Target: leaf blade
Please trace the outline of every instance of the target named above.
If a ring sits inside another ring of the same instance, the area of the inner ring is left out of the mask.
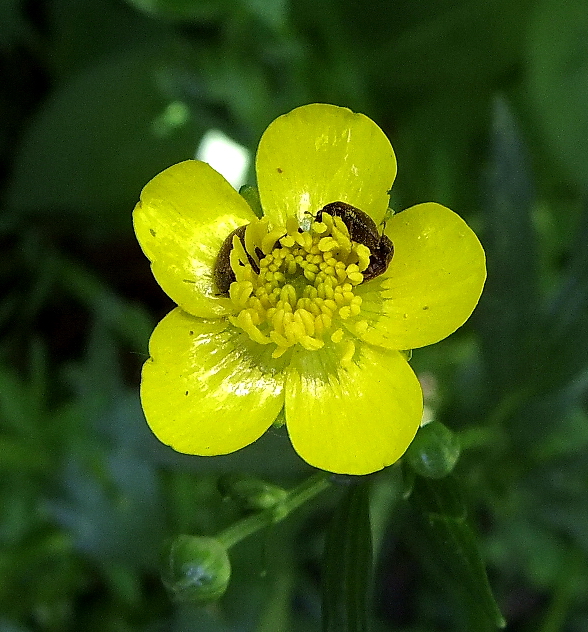
[[[368,605],[371,585],[372,567],[372,543],[369,510],[369,483],[365,480],[351,486],[346,492],[335,511],[327,531],[323,564],[323,595],[322,628],[323,632],[368,632]]]
[[[410,501],[415,511],[410,534],[413,544],[419,548],[421,557],[429,562],[432,573],[441,579],[445,585],[461,603],[461,611],[467,615],[469,632],[486,632],[504,627],[506,623],[496,602],[489,583],[484,562],[480,554],[475,535],[467,520],[467,511],[455,479],[450,476],[439,480],[416,477]]]

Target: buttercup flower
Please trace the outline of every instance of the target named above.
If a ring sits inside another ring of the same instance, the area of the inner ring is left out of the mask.
[[[311,465],[335,473],[366,474],[392,464],[404,453],[418,429],[422,412],[422,391],[403,351],[435,343],[460,328],[477,304],[485,279],[485,254],[476,236],[459,216],[437,203],[419,204],[385,220],[397,163],[390,143],[379,127],[367,117],[332,105],[316,104],[300,107],[274,121],[261,137],[256,160],[257,183],[264,216],[261,220],[224,178],[202,161],[186,161],[166,169],[146,185],[134,212],[135,231],[159,284],[178,305],[154,330],[142,375],[141,398],[147,421],[159,439],[180,452],[198,455],[229,454],[259,439],[284,408],[287,430],[296,452]]]

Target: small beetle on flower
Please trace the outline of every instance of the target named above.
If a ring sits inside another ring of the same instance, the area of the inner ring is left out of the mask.
[[[160,286],[179,305],[157,325],[150,342],[150,357],[143,367],[141,397],[148,424],[159,438],[179,452],[198,455],[229,454],[255,441],[270,427],[282,409],[292,444],[300,456],[313,466],[336,473],[368,474],[393,463],[404,453],[418,429],[422,413],[422,391],[403,351],[441,341],[464,323],[478,302],[486,276],[484,252],[477,238],[461,218],[447,208],[434,203],[419,204],[387,219],[382,233],[378,231],[388,209],[388,193],[396,174],[396,160],[390,143],[379,127],[367,117],[332,105],[314,104],[301,107],[275,120],[262,135],[256,158],[257,183],[264,216],[259,220],[246,202],[221,175],[201,161],[186,161],[166,169],[146,185],[134,212],[135,231]]]
[[[370,250],[370,258],[368,266],[362,272],[364,283],[385,272],[393,256],[393,244],[385,234],[379,234],[375,223],[368,214],[350,205],[340,202],[334,202],[325,206],[317,215],[317,219],[321,222],[323,213],[327,213],[333,217],[340,217],[348,229],[350,238],[354,241],[365,245]]]

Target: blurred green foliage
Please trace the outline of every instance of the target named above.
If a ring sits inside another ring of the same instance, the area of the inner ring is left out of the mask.
[[[223,600],[204,609],[172,605],[160,582],[158,552],[163,539],[181,533],[213,535],[242,515],[236,503],[224,501],[215,484],[220,474],[246,472],[289,487],[310,471],[294,453],[282,428],[235,455],[208,459],[178,455],[158,443],[148,432],[138,401],[139,373],[152,326],[171,306],[154,281],[132,234],[131,211],[144,184],[161,169],[195,154],[202,134],[215,127],[253,151],[263,130],[277,115],[314,100],[350,107],[373,118],[390,136],[400,164],[391,204],[397,210],[421,201],[437,200],[462,214],[480,234],[488,255],[489,283],[473,319],[460,332],[432,348],[415,351],[412,363],[422,379],[430,415],[460,436],[461,456],[450,479],[432,481],[395,466],[371,478],[370,512],[376,565],[373,629],[409,632],[492,630],[498,622],[473,534],[488,565],[490,583],[510,631],[588,631],[588,411],[588,4],[583,0],[435,0],[362,3],[357,0],[5,0],[0,3],[0,283],[0,632],[146,631],[195,632],[319,630],[322,539],[334,507],[361,506],[364,514],[347,514],[350,529],[330,527],[326,583],[351,592],[349,599],[364,600],[365,578],[333,553],[336,542],[362,543],[355,559],[368,560],[364,487],[351,492],[343,481],[297,514],[231,549],[232,581]],[[460,501],[453,499],[452,479],[459,480]],[[342,604],[332,595],[326,606],[336,612]]]

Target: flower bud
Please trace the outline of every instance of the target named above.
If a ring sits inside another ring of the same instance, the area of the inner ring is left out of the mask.
[[[287,496],[286,490],[251,476],[236,474],[228,474],[221,477],[218,484],[219,490],[223,496],[229,497],[238,503],[243,509],[257,511],[269,509],[276,506],[279,503]]]
[[[415,438],[407,450],[405,456],[406,460],[416,473],[426,478],[441,478],[449,474],[453,469],[459,457],[460,451],[460,444],[457,435],[444,425],[436,421],[432,421],[419,429]]]
[[[216,538],[185,535],[179,535],[171,541],[167,548],[162,575],[162,580],[168,591],[172,594],[175,601],[203,604],[218,599],[224,594],[229,582],[231,571],[230,562],[226,548]]]

